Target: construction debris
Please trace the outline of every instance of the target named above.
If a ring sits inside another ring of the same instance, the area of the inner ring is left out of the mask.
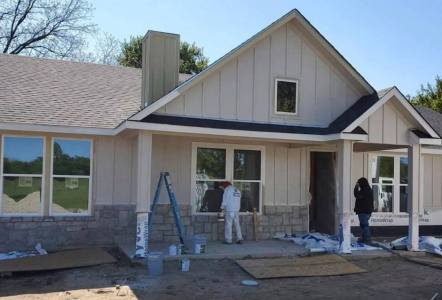
[[[442,251],[441,247],[442,243],[442,239],[433,237],[431,236],[420,236],[419,241],[419,249],[426,252],[435,254],[440,255],[442,256]],[[391,245],[393,249],[407,249],[408,239],[408,237],[402,237],[391,242]]]
[[[33,256],[42,255],[46,255],[48,254],[46,250],[42,247],[40,243],[38,243],[34,248],[34,250],[24,251],[13,251],[6,253],[0,253],[0,260],[7,260],[20,258]]]
[[[285,234],[283,235],[275,236],[276,239],[291,241],[298,245],[302,246],[310,252],[323,252],[334,253],[338,252],[339,248],[339,239],[335,236],[322,233],[308,233],[301,235],[294,235],[296,234],[289,235]],[[351,251],[362,250],[381,250],[381,248],[376,247],[365,244],[357,241],[357,237],[351,236]]]

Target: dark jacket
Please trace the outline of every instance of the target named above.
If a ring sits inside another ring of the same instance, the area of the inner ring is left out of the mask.
[[[371,188],[360,189],[359,185],[356,185],[354,189],[354,195],[356,199],[354,211],[357,214],[363,213],[370,214],[372,213],[374,209],[373,198],[373,193],[371,189]]]

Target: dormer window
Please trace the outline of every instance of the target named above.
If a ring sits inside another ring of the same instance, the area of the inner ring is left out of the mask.
[[[280,79],[275,79],[275,113],[285,115],[297,115],[298,105],[298,80]]]

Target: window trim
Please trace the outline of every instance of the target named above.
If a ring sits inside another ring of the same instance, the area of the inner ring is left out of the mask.
[[[93,159],[94,155],[93,148],[93,138],[77,138],[58,136],[52,136],[51,139],[51,162],[49,178],[50,182],[49,187],[49,216],[92,216],[92,196],[93,174]],[[86,141],[90,142],[90,175],[53,175],[54,159],[54,143],[56,139],[66,140],[81,141]],[[81,213],[54,213],[52,209],[53,207],[53,178],[89,178],[88,201],[88,208],[87,212]]]
[[[190,183],[191,189],[190,194],[192,215],[211,216],[216,216],[218,212],[202,212],[198,211],[195,200],[196,182],[197,181],[196,174],[197,152],[197,148],[205,148],[226,149],[226,180],[232,182],[260,182],[260,189],[259,210],[258,215],[262,215],[263,204],[264,200],[265,174],[265,163],[266,157],[265,146],[259,145],[240,144],[216,143],[192,142],[191,174],[190,175],[191,185]],[[234,180],[233,177],[234,150],[253,150],[261,152],[261,180]],[[252,212],[240,212],[240,215],[252,215]],[[218,180],[204,180],[207,181],[220,181]]]
[[[368,162],[368,173],[369,183],[371,187],[373,186],[372,179],[372,169],[371,165],[372,161],[378,157],[382,156],[389,157],[394,157],[394,164],[393,166],[394,170],[394,174],[393,183],[390,185],[393,186],[393,195],[392,212],[373,212],[373,215],[383,215],[387,214],[392,215],[408,215],[408,212],[400,212],[400,186],[408,186],[408,184],[400,184],[400,158],[408,158],[407,154],[398,153],[394,153],[376,152],[374,153],[369,153]]]
[[[44,136],[36,135],[5,134],[1,135],[1,143],[0,166],[1,170],[0,171],[0,217],[33,217],[37,216],[39,217],[44,216],[44,204],[46,196],[46,192],[45,187],[46,183],[45,179],[46,177],[45,175],[47,171],[46,168],[46,140]],[[4,153],[5,137],[26,138],[34,138],[42,140],[42,159],[43,157],[42,166],[42,172],[39,176],[39,174],[4,174]],[[3,181],[5,176],[10,177],[36,177],[41,178],[41,195],[40,212],[36,213],[7,213],[3,212]]]
[[[274,113],[275,115],[286,116],[298,116],[298,111],[299,111],[298,107],[299,103],[299,80],[295,79],[289,79],[285,78],[277,77],[274,82]],[[278,82],[288,82],[295,83],[296,85],[296,91],[295,108],[295,112],[286,112],[278,111],[277,100],[278,102],[277,96],[278,86]]]

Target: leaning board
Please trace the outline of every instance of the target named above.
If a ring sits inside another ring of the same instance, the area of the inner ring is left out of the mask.
[[[353,274],[367,272],[366,270],[359,267],[340,256],[332,254],[323,255],[307,257],[281,258],[271,259],[254,259],[236,260],[237,264],[256,279],[292,277],[317,276],[327,276]]]

